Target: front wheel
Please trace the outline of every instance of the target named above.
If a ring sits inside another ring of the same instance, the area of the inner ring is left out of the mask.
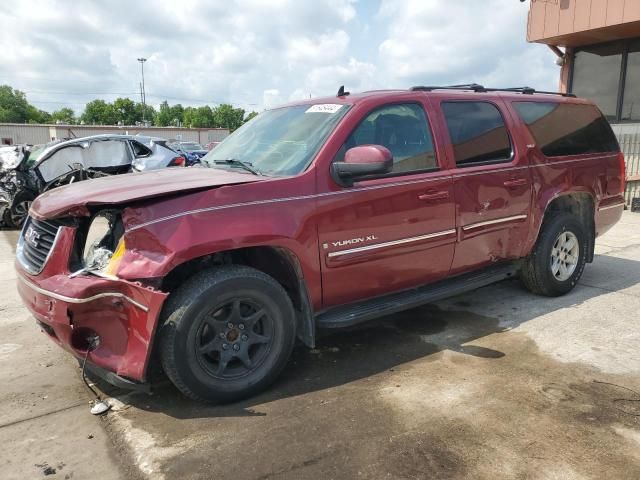
[[[198,273],[183,284],[169,298],[163,312],[163,322],[160,332],[160,355],[164,371],[178,389],[188,397],[196,400],[222,403],[242,399],[260,392],[273,382],[284,368],[292,350],[295,338],[295,315],[291,300],[281,285],[271,277],[255,269],[243,266],[226,266]]]
[[[5,224],[11,227],[21,229],[29,213],[29,210],[33,201],[33,197],[30,193],[22,192],[17,194],[16,195],[11,204],[5,211],[3,220]]]
[[[520,276],[526,287],[534,293],[547,296],[559,296],[569,292],[574,288],[583,273],[586,262],[587,252],[587,235],[583,225],[576,216],[565,212],[559,212],[546,219],[543,224],[538,240],[531,254],[525,259]]]

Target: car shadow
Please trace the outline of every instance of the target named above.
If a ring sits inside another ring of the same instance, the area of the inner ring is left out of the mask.
[[[347,329],[320,332],[315,350],[297,345],[287,366],[278,381],[265,392],[246,400],[226,405],[208,405],[188,400],[166,379],[154,382],[152,395],[131,394],[100,384],[106,393],[113,396],[124,395],[125,402],[142,410],[160,412],[171,417],[182,419],[266,415],[253,410],[256,406],[281,399],[327,389],[370,377],[413,361],[438,354],[446,349],[493,362],[505,357],[504,352],[473,344],[477,340],[490,335],[510,330],[534,318],[583,303],[601,295],[630,288],[640,283],[640,262],[598,254],[594,264],[588,265],[580,285],[568,295],[554,298],[540,297],[525,291],[517,279],[509,280],[434,304],[422,306]],[[480,315],[466,309],[486,311],[497,310],[501,312],[495,316]],[[504,305],[497,309],[496,302]]]

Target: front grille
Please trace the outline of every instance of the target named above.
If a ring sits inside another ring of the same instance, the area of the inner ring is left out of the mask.
[[[17,250],[17,257],[23,267],[29,272],[33,274],[40,273],[44,267],[54,246],[57,235],[62,223],[54,220],[37,220],[33,218],[29,218],[26,223],[19,242]]]

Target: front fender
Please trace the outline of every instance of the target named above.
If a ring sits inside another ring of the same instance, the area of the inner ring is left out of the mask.
[[[120,278],[135,280],[149,278],[162,278],[179,265],[194,259],[221,252],[251,247],[267,246],[289,250],[299,261],[301,270],[314,307],[318,305],[321,298],[320,283],[320,268],[318,256],[318,243],[313,215],[313,205],[308,202],[298,202],[287,208],[280,204],[269,204],[244,206],[215,210],[207,210],[188,213],[128,229],[124,236],[126,250],[117,272]],[[126,208],[122,214],[125,225],[129,224],[129,212]]]

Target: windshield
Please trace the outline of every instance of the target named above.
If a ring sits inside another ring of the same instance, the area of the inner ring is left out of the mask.
[[[38,145],[31,148],[27,158],[26,167],[29,168],[33,167],[38,160],[45,149],[53,143],[48,144]]]
[[[205,150],[202,146],[197,143],[181,143],[183,144],[179,144],[179,148],[180,148],[186,151],[190,151]]]
[[[244,125],[227,138],[201,160],[206,166],[218,168],[236,168],[230,163],[222,167],[216,161],[235,160],[248,163],[255,170],[261,174],[278,176],[295,175],[301,172],[309,165],[316,153],[327,137],[347,111],[349,106],[337,104],[305,105],[286,107],[265,111]]]

